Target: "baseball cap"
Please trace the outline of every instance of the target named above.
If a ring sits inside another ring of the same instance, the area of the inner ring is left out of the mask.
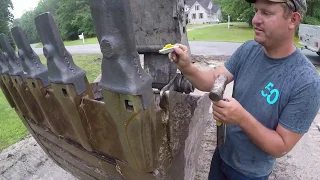
[[[286,3],[292,10],[292,11],[297,12],[298,12],[303,16],[304,16],[307,10],[307,7],[306,0],[268,0],[272,2]],[[250,3],[254,3],[257,1],[255,0],[245,0]]]

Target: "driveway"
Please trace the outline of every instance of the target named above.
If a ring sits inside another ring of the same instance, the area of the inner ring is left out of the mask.
[[[313,52],[309,50],[304,49],[303,51],[302,49],[302,51],[311,62],[315,65],[320,66],[320,56]]]
[[[242,43],[219,42],[207,42],[189,41],[191,52],[192,54],[201,55],[222,55],[231,56]],[[101,53],[100,48],[98,44],[90,44],[86,45],[66,46],[67,50],[72,54],[94,54]],[[313,64],[318,65],[320,66],[320,56],[319,56],[315,53],[305,49],[301,51],[306,55],[306,56]],[[36,46],[32,47],[37,54],[43,54],[43,52],[42,48],[34,48]]]
[[[189,41],[190,47],[192,54],[201,55],[232,55],[235,51],[242,43],[219,42],[205,42]],[[98,44],[89,44],[85,45],[66,46],[67,50],[72,54],[94,54],[101,53],[100,48]],[[43,49],[41,48],[34,48],[33,46],[33,48],[37,54],[43,54]]]
[[[244,43],[240,43],[220,42],[204,42],[190,41],[190,46],[191,52],[192,54],[201,55],[223,55],[230,56]],[[320,56],[316,54],[316,53],[306,49],[302,50],[302,51],[311,62],[315,65],[316,65],[320,66]]]
[[[201,55],[214,55],[219,56],[221,55],[230,56],[236,51],[238,47],[240,47],[242,43],[219,42],[207,42],[193,41],[189,41],[191,52],[192,54]],[[66,45],[67,50],[72,54],[97,54],[101,53],[100,48],[98,44],[89,44],[85,45],[67,46]],[[320,66],[320,56],[319,56],[315,53],[305,49],[302,51],[313,64],[316,65]],[[32,47],[37,54],[43,54],[43,52],[42,48],[37,48],[36,49],[34,45]]]

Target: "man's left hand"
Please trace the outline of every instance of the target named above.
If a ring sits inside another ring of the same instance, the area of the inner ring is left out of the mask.
[[[212,105],[213,111],[214,119],[222,123],[229,124],[234,124],[239,125],[242,121],[246,110],[242,107],[242,106],[236,99],[232,98],[228,98],[227,101],[225,101],[221,100],[217,102],[213,102],[213,107]]]

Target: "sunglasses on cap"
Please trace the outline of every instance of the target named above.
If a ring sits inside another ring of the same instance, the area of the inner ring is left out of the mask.
[[[295,7],[292,7],[289,5],[287,1],[282,2],[285,3],[286,3],[290,9],[294,12],[297,12],[297,10],[296,6],[294,2],[294,0],[290,0],[294,6]],[[293,10],[293,8],[294,8],[294,9]]]

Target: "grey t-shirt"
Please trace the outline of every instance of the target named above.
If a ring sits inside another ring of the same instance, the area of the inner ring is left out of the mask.
[[[264,48],[255,41],[250,40],[243,44],[232,56],[225,64],[226,69],[234,75],[234,82],[233,97],[252,115],[267,128],[275,130],[278,124],[291,131],[298,133],[306,133],[315,117],[319,109],[320,103],[320,82],[319,75],[316,69],[298,49],[292,54],[287,57],[280,59],[273,59],[268,57],[264,52]],[[221,157],[225,163],[249,177],[259,177],[269,175],[274,167],[275,158],[265,152],[253,143],[239,126],[235,125],[228,125],[225,145],[220,148]]]

